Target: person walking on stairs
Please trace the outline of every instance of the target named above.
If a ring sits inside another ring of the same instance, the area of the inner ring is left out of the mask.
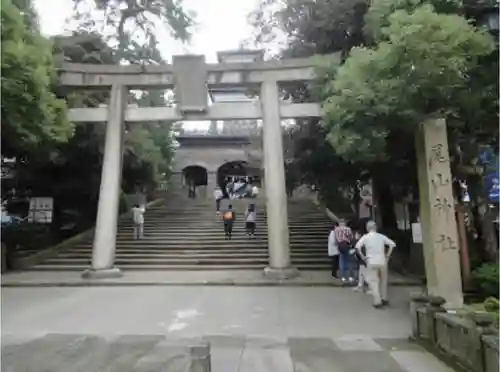
[[[226,184],[226,192],[230,200],[233,199],[233,193],[234,179],[232,178],[228,178],[228,182]]]
[[[221,201],[223,198],[223,193],[220,187],[217,186],[214,191],[214,197],[216,204],[216,210],[218,214],[220,211],[220,207]]]
[[[194,199],[196,196],[196,187],[195,185],[191,180],[188,185],[188,197]]]
[[[374,221],[369,221],[366,226],[368,232],[359,239],[355,246],[356,250],[360,251],[363,246],[367,254],[364,258],[367,263],[366,274],[366,278],[373,297],[373,307],[380,308],[388,304],[387,294],[388,278],[388,262],[393,250],[396,246],[395,242],[390,239],[386,236],[377,232],[377,227]],[[385,246],[390,247],[386,253]]]
[[[134,239],[142,239],[144,236],[144,219],[145,207],[141,205],[140,207],[139,204],[135,204],[132,208],[132,216],[134,225],[133,230],[133,235]]]
[[[232,204],[229,204],[227,210],[222,214],[222,218],[224,226],[225,239],[227,240],[231,240],[232,234],[233,225],[235,218],[235,214],[232,208]]]
[[[351,252],[352,248],[353,234],[351,228],[347,226],[344,219],[339,219],[338,225],[334,230],[334,234],[335,240],[337,244],[340,256],[339,259],[340,273],[342,282],[350,284],[354,284],[354,272],[353,267],[354,263],[354,259]]]
[[[335,225],[333,225],[331,230],[329,234],[328,241],[328,254],[330,258],[331,262],[331,274],[333,278],[337,278],[339,266],[339,254],[337,242],[336,242],[334,233]]]
[[[249,239],[254,238],[255,238],[256,220],[256,211],[255,204],[251,203],[249,205],[245,214],[246,224],[246,234],[248,235]]]

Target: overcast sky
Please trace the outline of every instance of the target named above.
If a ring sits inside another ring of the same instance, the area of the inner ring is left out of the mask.
[[[194,34],[190,45],[184,46],[180,43],[173,40],[165,30],[158,31],[158,38],[162,54],[167,60],[171,60],[171,55],[187,53],[204,54],[209,62],[216,62],[216,51],[237,49],[242,41],[251,35],[252,27],[248,24],[247,17],[249,13],[257,8],[260,0],[184,0],[184,4],[187,9],[197,12],[197,25],[194,30]],[[63,33],[65,29],[65,20],[72,14],[72,0],[35,0],[35,6],[39,14],[42,30],[45,35],[50,36]]]
[[[183,0],[185,8],[196,12],[196,25],[193,31],[192,39],[189,45],[185,45],[172,39],[166,29],[160,28],[157,34],[160,52],[167,61],[171,62],[171,56],[186,53],[205,54],[207,62],[215,63],[217,51],[231,50],[238,49],[240,43],[251,36],[252,28],[248,23],[247,16],[259,6],[259,0]],[[73,0],[34,0],[34,4],[40,18],[42,33],[49,36],[65,33],[66,19],[72,15]],[[208,129],[209,122],[189,122],[184,124],[186,129]]]

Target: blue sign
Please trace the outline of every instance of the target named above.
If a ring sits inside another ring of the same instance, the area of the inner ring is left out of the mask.
[[[500,201],[500,197],[499,176],[499,172],[498,170],[496,171],[485,175],[484,179],[484,183],[487,191],[489,201],[499,203]]]
[[[482,165],[485,166],[492,164],[496,160],[498,160],[496,156],[492,147],[490,147],[485,150],[479,155],[479,159]]]

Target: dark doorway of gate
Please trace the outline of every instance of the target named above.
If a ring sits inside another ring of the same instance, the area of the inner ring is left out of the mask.
[[[247,162],[243,161],[231,161],[233,162],[228,162],[219,167],[217,174],[217,184],[224,190],[225,185],[228,179],[232,177],[244,177],[248,176],[248,166]]]
[[[201,186],[207,186],[207,180],[208,176],[206,168],[196,165],[188,166],[183,169],[183,175],[186,185]]]

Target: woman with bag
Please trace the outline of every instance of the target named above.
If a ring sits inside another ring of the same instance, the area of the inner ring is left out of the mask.
[[[341,280],[345,283],[354,284],[354,259],[352,250],[353,234],[351,228],[347,226],[344,219],[340,219],[337,226],[333,231],[335,239],[337,244],[340,257],[339,256],[339,261]]]

